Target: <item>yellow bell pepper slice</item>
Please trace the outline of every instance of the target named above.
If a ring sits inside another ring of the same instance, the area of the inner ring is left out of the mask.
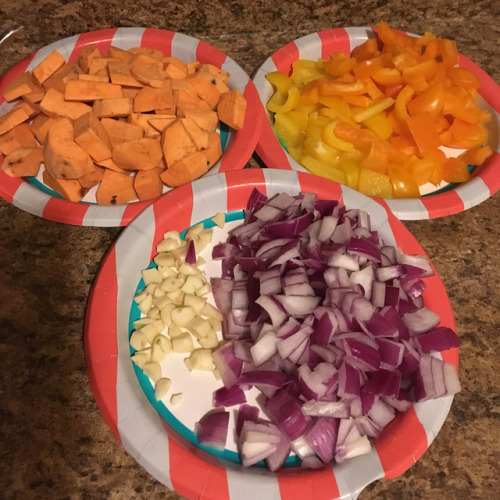
[[[291,81],[290,77],[278,71],[274,71],[266,74],[266,78],[275,88],[278,91],[283,95],[287,95],[289,90],[292,85],[292,81]]]
[[[375,100],[369,107],[364,109],[360,109],[353,113],[351,113],[351,117],[355,122],[359,123],[389,108],[394,104],[395,100],[389,97],[381,100]]]
[[[346,141],[340,139],[335,136],[334,130],[337,123],[336,121],[329,123],[323,127],[322,133],[321,137],[324,142],[333,147],[342,151],[351,151],[354,149],[354,145]]]
[[[282,93],[277,90],[270,100],[267,105],[267,109],[272,112],[277,113],[286,113],[290,111],[295,108],[298,104],[300,99],[300,93],[297,87],[291,86],[288,91],[288,96],[287,94],[286,101]]]
[[[362,168],[359,177],[359,184],[358,188],[360,192],[368,196],[375,196],[387,198],[391,198],[393,195],[392,185],[388,175],[383,174]]]
[[[338,168],[331,166],[324,165],[322,162],[312,157],[307,155],[303,155],[301,159],[301,164],[308,170],[312,173],[316,175],[324,177],[335,181],[341,184],[345,184],[345,175],[343,171]]]

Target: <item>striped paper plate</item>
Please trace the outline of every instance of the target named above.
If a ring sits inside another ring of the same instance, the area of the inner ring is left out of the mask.
[[[235,464],[202,450],[171,426],[152,405],[139,381],[130,357],[129,328],[133,299],[141,279],[141,270],[147,268],[156,252],[156,246],[167,230],[181,231],[220,212],[231,213],[245,207],[251,191],[256,187],[269,196],[284,191],[293,195],[303,191],[316,192],[322,199],[338,199],[349,208],[361,208],[369,212],[372,224],[388,244],[396,244],[407,253],[424,254],[423,249],[383,202],[379,203],[353,190],[311,174],[273,169],[247,169],[208,177],[171,191],[148,207],[123,231],[105,258],[90,296],[85,326],[85,346],[89,377],[94,394],[104,418],[127,451],[153,476],[168,487],[189,498],[200,500],[249,500],[257,498],[269,498],[286,500],[355,498],[366,485],[380,478],[393,478],[405,472],[426,450],[440,429],[449,411],[453,397],[447,397],[416,404],[392,421],[379,438],[373,441],[371,453],[315,471],[306,471],[294,466],[276,474],[257,467],[243,470]],[[447,295],[439,276],[428,277],[424,300],[426,305],[440,315],[443,326],[456,327]],[[443,352],[443,359],[458,367],[458,349]],[[185,411],[199,415],[202,410],[194,404]]]
[[[165,56],[174,56],[186,62],[195,61],[210,63],[231,74],[228,84],[231,89],[238,89],[245,97],[248,103],[244,126],[235,132],[227,127],[221,127],[221,140],[223,148],[223,155],[219,161],[205,176],[243,168],[252,154],[259,136],[262,116],[259,112],[260,102],[254,84],[246,72],[233,60],[218,49],[198,39],[179,33],[157,29],[133,28],[118,28],[91,32],[73,36],[56,42],[42,48],[14,66],[0,78],[0,115],[9,110],[14,103],[4,102],[2,95],[4,87],[22,73],[31,70],[55,49],[69,62],[76,60],[84,47],[90,44],[96,44],[105,55],[110,45],[125,49],[141,46],[161,50]],[[46,219],[75,225],[96,226],[121,226],[127,224],[152,201],[136,202],[114,206],[102,206],[95,203],[95,188],[91,189],[81,203],[69,202],[42,183],[43,164],[39,176],[27,179],[11,178],[0,170],[0,196],[10,203],[23,210]],[[0,153],[0,165],[4,160]],[[164,192],[171,190],[165,186]]]
[[[444,183],[436,188],[431,184],[422,187],[422,197],[407,199],[385,199],[386,203],[397,217],[403,220],[414,220],[435,218],[458,213],[477,205],[492,196],[500,187],[500,140],[499,136],[500,116],[500,87],[488,74],[463,55],[459,55],[459,65],[471,69],[481,82],[479,102],[481,107],[492,114],[491,122],[486,124],[489,132],[489,144],[495,153],[481,167],[475,169],[469,182],[458,185]],[[350,54],[353,49],[374,35],[374,29],[367,27],[351,27],[325,30],[302,37],[282,47],[269,57],[256,72],[253,79],[264,107],[263,111],[264,115],[261,136],[256,147],[256,152],[269,167],[290,170],[307,171],[288,154],[278,141],[271,128],[272,119],[271,114],[266,112],[265,106],[273,94],[273,86],[264,78],[267,73],[274,71],[290,74],[292,63],[298,59],[306,59],[315,60],[328,57],[329,52],[340,51]],[[446,149],[448,155],[453,155],[452,150]]]

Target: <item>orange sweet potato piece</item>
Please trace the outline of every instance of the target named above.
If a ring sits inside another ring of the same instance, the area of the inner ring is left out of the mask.
[[[115,46],[110,46],[108,49],[108,57],[122,61],[127,63],[132,59],[133,55],[132,53],[128,51]]]
[[[92,110],[90,106],[82,102],[75,102],[65,101],[64,94],[51,87],[46,93],[40,104],[41,110],[47,115],[51,117],[65,117],[74,120]]]
[[[106,74],[102,75],[96,74],[91,75],[89,74],[82,73],[78,75],[78,79],[80,80],[96,82],[105,83],[109,83],[110,77]],[[116,82],[111,82],[114,83]]]
[[[111,158],[98,162],[95,163],[105,169],[124,174],[129,175],[130,171],[121,168],[117,166]]]
[[[150,86],[145,86],[138,92],[134,98],[134,112],[148,112],[157,109],[171,109],[175,112],[174,94],[173,96],[172,84],[170,80],[165,80],[165,86],[161,88],[154,88]]]
[[[3,171],[12,177],[20,177],[37,176],[40,166],[43,161],[43,152],[41,147],[36,146],[34,147],[20,147],[13,151],[5,157],[4,161],[1,167]]]
[[[36,148],[37,143],[30,127],[27,123],[23,123],[16,126],[6,133],[0,136],[0,152],[5,156],[11,153],[19,147]]]
[[[93,101],[99,99],[122,98],[122,91],[121,86],[112,83],[85,81],[78,79],[73,80],[69,80],[66,84],[64,96],[67,101]]]
[[[161,68],[159,68],[157,64],[146,64],[142,65],[131,65],[131,75],[144,85],[148,85],[154,88],[163,88],[165,79],[165,74]]]
[[[40,143],[44,142],[47,132],[51,124],[55,119],[43,113],[41,113],[35,117],[29,125],[32,132],[36,138]]]
[[[39,114],[40,114],[40,107],[38,103],[32,103],[23,99],[18,101],[17,101],[11,109],[14,109],[21,108],[25,110],[29,117],[29,118],[33,118]]]
[[[197,123],[198,126],[204,130],[210,133],[216,131],[219,121],[217,113],[209,109],[202,109],[194,107],[192,108],[184,109],[184,115],[190,118]]]
[[[137,80],[132,74],[131,69],[131,65],[127,63],[120,60],[121,61],[110,61],[108,64],[108,71],[111,82],[115,84],[141,88],[144,84]]]
[[[148,58],[155,61],[162,62],[163,58],[163,54],[160,50],[147,47],[134,47],[130,49],[129,48],[129,52],[134,55],[133,61],[140,60],[142,65],[142,60],[137,56],[144,56],[144,58]]]
[[[186,70],[188,75],[194,74],[198,69],[200,66],[200,62],[198,61],[193,61],[186,64]]]
[[[235,130],[241,129],[244,123],[247,103],[245,98],[237,89],[221,94],[219,102],[217,106],[217,112],[220,120]]]
[[[161,133],[149,122],[150,118],[157,115],[146,113],[131,113],[128,117],[128,121],[129,123],[142,128],[144,137],[152,138],[156,139],[160,137]]]
[[[201,129],[193,119],[189,117],[181,118],[182,123],[196,146],[199,150],[208,148],[209,143],[209,136],[208,132]]]
[[[119,144],[113,148],[112,158],[115,164],[121,168],[128,170],[148,170],[156,167],[162,161],[162,148],[157,140],[150,138],[143,138]]]
[[[230,75],[230,74],[224,71],[216,66],[209,63],[202,63],[198,68],[196,72],[201,73],[205,72],[209,74],[219,78],[226,83],[228,82]]]
[[[112,144],[107,132],[96,115],[91,111],[75,120],[74,125],[74,141],[81,146],[94,160],[99,161],[112,157]]]
[[[131,87],[123,86],[122,84],[122,89],[123,97],[127,97],[132,99],[135,98],[141,87]]]
[[[63,66],[66,62],[65,58],[56,50],[54,50],[45,58],[32,70],[32,74],[36,82],[41,85],[50,77]]]
[[[103,58],[103,55],[97,46],[93,44],[91,44],[84,47],[80,53],[78,60],[78,64],[82,71],[89,74],[89,70],[94,59],[99,58]]]
[[[39,103],[43,98],[45,94],[45,91],[43,87],[36,84],[35,85],[34,89],[30,92],[22,96],[22,99],[27,102],[32,104],[37,103]]]
[[[107,132],[112,144],[112,146],[133,140],[143,138],[143,131],[142,127],[123,121],[111,118],[102,118],[101,123]]]
[[[195,144],[180,119],[178,119],[166,128],[162,134],[161,140],[161,144],[165,161],[168,167],[172,166],[183,158],[190,155],[198,150]]]
[[[219,134],[215,132],[209,134],[209,143],[207,148],[202,150],[201,153],[206,157],[208,169],[212,168],[219,160],[221,158],[222,154],[221,140]]]
[[[89,189],[100,183],[104,175],[104,168],[100,167],[101,166],[94,165],[94,169],[85,175],[79,178],[78,181],[83,188]]]
[[[73,61],[75,62],[65,64],[57,71],[43,83],[43,87],[46,93],[50,88],[52,88],[64,94],[66,82],[73,79],[77,79],[82,72],[78,64],[78,61]]]
[[[133,100],[128,97],[117,98],[101,99],[94,101],[93,108],[94,113],[100,118],[121,117],[126,117],[133,112]]]
[[[217,75],[215,75],[206,71],[198,71],[195,76],[195,77],[199,79],[203,79],[209,82],[216,87],[221,94],[230,90],[227,84],[228,78],[226,73]]]
[[[96,200],[99,205],[115,205],[127,203],[136,199],[138,199],[134,189],[134,178],[129,175],[116,172],[106,169],[103,176],[96,193]]]
[[[44,152],[44,161],[46,170],[48,170],[50,175],[55,178],[76,179],[86,174],[92,170],[92,166],[87,152],[82,149],[74,140],[74,134],[73,123],[67,118],[57,118],[51,125],[49,129],[43,146]]]
[[[172,63],[168,63],[165,67],[164,72],[165,75],[170,78],[175,79],[182,79],[186,77],[188,73],[187,72],[187,68],[186,66],[182,67],[176,64]]]
[[[36,87],[30,72],[24,72],[16,78],[6,86],[3,92],[3,96],[5,100],[9,102],[33,91]]]
[[[140,201],[144,201],[157,198],[162,195],[163,188],[163,184],[161,180],[160,175],[163,169],[159,168],[154,168],[150,170],[138,171],[134,179],[134,188]]]
[[[221,94],[216,85],[209,80],[202,77],[197,76],[189,77],[189,84],[196,90],[199,97],[209,105],[212,110],[216,109],[218,102],[220,98]],[[213,79],[215,83],[215,76]]]
[[[43,174],[43,181],[46,185],[66,199],[73,202],[79,202],[83,198],[87,191],[80,183],[77,179],[67,179],[55,178],[49,174],[48,170],[44,170]]]
[[[176,115],[160,114],[153,115],[149,115],[150,117],[148,123],[158,131],[161,133],[168,126],[176,119]]]
[[[29,116],[25,109],[21,108],[13,108],[3,115],[0,116],[0,135],[4,134],[16,126],[28,120]]]
[[[202,176],[207,170],[207,161],[205,156],[200,152],[196,151],[177,162],[167,167],[167,169],[160,174],[161,180],[167,185],[171,187],[177,187],[188,183]]]

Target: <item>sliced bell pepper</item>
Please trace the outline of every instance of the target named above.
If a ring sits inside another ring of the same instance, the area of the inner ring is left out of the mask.
[[[431,181],[432,175],[437,164],[435,160],[425,157],[427,158],[417,159],[412,163],[410,167],[411,173],[416,182],[419,187]]]
[[[486,145],[487,146],[473,148],[466,151],[459,155],[459,158],[463,160],[467,165],[481,165],[494,153],[490,146]]]
[[[361,168],[359,176],[359,184],[358,188],[360,192],[368,196],[374,196],[388,198],[393,198],[393,192],[392,185],[388,175],[383,174],[366,169]]]
[[[275,88],[278,91],[283,95],[287,95],[289,89],[292,84],[290,77],[278,71],[274,71],[266,74],[266,78]]]
[[[461,159],[452,157],[447,159],[442,166],[443,178],[444,181],[452,183],[458,183],[467,182],[470,178],[470,173],[467,168],[467,164]]]
[[[323,127],[321,139],[329,145],[339,150],[344,151],[351,151],[355,148],[353,144],[340,139],[335,135],[334,130],[336,126],[337,122],[331,122]]]
[[[387,169],[393,190],[393,196],[396,198],[416,198],[420,196],[420,192],[418,184],[412,174],[405,169],[397,166],[389,165]]]
[[[373,57],[379,54],[377,38],[370,38],[358,46],[353,49],[351,53],[351,57],[356,59],[359,63],[360,62]]]
[[[382,68],[372,75],[371,76],[374,82],[385,87],[389,86],[398,85],[402,83],[402,77],[401,73],[398,69],[394,68]]]
[[[301,158],[301,164],[308,170],[312,173],[316,175],[324,177],[335,181],[341,184],[345,184],[345,176],[344,172],[340,169],[333,166],[326,165],[320,161],[312,157],[304,154]]]
[[[409,117],[407,120],[408,127],[419,150],[423,154],[429,150],[435,149],[441,146],[442,142],[438,133],[437,132],[431,116],[428,112],[423,112]]]

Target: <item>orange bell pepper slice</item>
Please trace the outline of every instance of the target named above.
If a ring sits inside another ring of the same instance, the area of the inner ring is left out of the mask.
[[[466,151],[459,155],[459,158],[463,160],[467,165],[476,165],[478,166],[483,164],[493,153],[493,151],[490,146],[486,145],[487,146],[473,148]]]
[[[372,58],[380,53],[378,49],[378,42],[376,38],[372,38],[367,40],[360,45],[354,48],[351,53],[351,57],[356,59],[359,62],[363,61],[367,59]]]
[[[459,67],[453,67],[448,69],[448,74],[450,78],[456,86],[470,88],[478,89],[480,86],[480,81],[477,77],[472,71],[467,68]]]
[[[372,76],[379,71],[384,67],[383,60],[381,56],[377,56],[369,59],[364,60],[356,64],[353,68],[353,73],[356,78],[363,80],[367,78]]]
[[[334,80],[332,81],[323,81],[320,85],[320,95],[324,96],[335,95],[343,96],[346,95],[361,95],[365,93],[365,87],[363,83],[359,80],[352,82],[343,82]]]
[[[403,168],[390,165],[388,168],[388,173],[393,189],[393,194],[395,198],[416,198],[420,196],[420,191],[417,183],[411,172],[409,172]]]
[[[435,149],[441,146],[442,142],[438,133],[437,132],[431,116],[428,112],[422,112],[422,113],[409,117],[407,120],[408,127],[419,150],[423,154],[429,150]]]
[[[467,164],[463,160],[463,159],[451,157],[446,160],[442,166],[443,178],[446,182],[453,183],[458,183],[467,182],[470,178],[470,173],[467,168]]]
[[[407,109],[411,116],[427,111],[434,120],[438,116],[442,109],[444,104],[444,86],[440,83],[431,86],[408,102]]]
[[[383,45],[384,50],[390,49],[396,47],[410,47],[414,45],[414,40],[410,36],[405,33],[401,32],[391,29],[385,21],[378,22],[378,29],[377,34]]]
[[[401,123],[405,123],[409,117],[407,106],[413,96],[415,91],[411,86],[407,85],[400,91],[396,99],[394,106],[395,116]]]
[[[385,87],[388,86],[392,86],[401,84],[402,80],[402,76],[400,71],[395,68],[381,68],[371,76],[374,82]]]

